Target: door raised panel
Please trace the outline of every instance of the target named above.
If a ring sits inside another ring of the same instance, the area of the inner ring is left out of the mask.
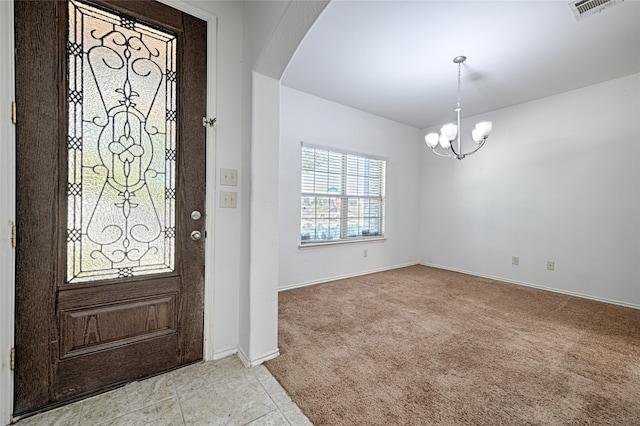
[[[177,294],[162,296],[149,299],[131,300],[101,306],[62,311],[60,317],[61,339],[62,343],[60,356],[62,359],[86,354],[132,343],[142,340],[152,338],[177,332]]]

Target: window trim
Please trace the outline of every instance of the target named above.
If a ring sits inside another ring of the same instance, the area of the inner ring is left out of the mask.
[[[387,165],[388,161],[387,157],[376,155],[340,148],[322,145],[312,144],[300,141],[300,153],[302,157],[302,148],[316,149],[346,155],[350,155],[364,158],[368,160],[375,160],[384,162],[384,172],[383,179],[381,183],[383,188],[381,197],[368,196],[352,196],[352,198],[364,199],[369,198],[381,200],[382,208],[382,214],[380,218],[382,222],[382,234],[378,234],[370,236],[360,236],[325,240],[303,240],[299,234],[298,243],[298,249],[324,246],[356,243],[380,241],[386,241],[387,237],[386,232],[386,191]],[[302,163],[297,176],[301,179],[298,193],[301,201],[304,195],[318,197],[322,195],[302,191]],[[349,198],[348,194],[344,193],[340,197]],[[302,217],[299,212],[300,225],[302,222]],[[303,204],[299,204],[300,210]]]
[[[316,242],[298,243],[298,248],[301,249],[315,248],[325,246],[339,245],[346,244],[362,243],[373,242],[385,242],[388,238],[385,236],[375,236],[371,237],[353,237],[348,239],[328,240],[321,240]]]
[[[345,149],[341,147],[337,147],[325,145],[314,144],[301,141],[300,143],[300,147],[318,149],[330,151],[343,154],[352,155],[363,157],[374,160],[378,160],[388,162],[388,157],[363,152],[354,150]]]

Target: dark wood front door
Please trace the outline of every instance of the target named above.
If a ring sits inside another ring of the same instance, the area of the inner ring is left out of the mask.
[[[205,129],[201,122],[206,113],[206,22],[153,1],[73,1],[19,1],[15,3],[17,139],[16,178],[17,194],[16,299],[14,415],[18,415],[86,396],[134,380],[202,359],[203,340],[205,181]]]

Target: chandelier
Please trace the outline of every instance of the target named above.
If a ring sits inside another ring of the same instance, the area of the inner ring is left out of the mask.
[[[462,108],[460,103],[461,71],[461,64],[466,60],[466,56],[457,56],[452,61],[458,65],[457,106],[455,110],[457,114],[457,124],[451,123],[445,125],[441,128],[440,133],[430,133],[425,136],[426,143],[432,150],[437,155],[444,157],[451,157],[460,160],[478,151],[485,143],[492,128],[492,121],[485,121],[477,123],[471,133],[473,141],[478,145],[474,149],[466,153],[462,153],[460,132],[461,126],[461,112]],[[438,145],[443,149],[437,151]]]

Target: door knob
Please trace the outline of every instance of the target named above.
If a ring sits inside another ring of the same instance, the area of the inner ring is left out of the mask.
[[[196,230],[195,230],[191,232],[190,236],[192,240],[196,241],[201,239],[202,238],[202,234],[200,231]]]

